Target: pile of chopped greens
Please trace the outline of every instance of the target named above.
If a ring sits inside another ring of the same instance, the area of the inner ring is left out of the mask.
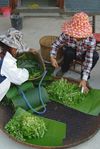
[[[26,141],[28,139],[36,139],[43,138],[44,136],[47,131],[47,130],[44,120],[39,117],[35,116],[30,113],[25,111],[24,113],[14,116],[6,125],[5,128],[6,132],[10,134],[18,140],[22,141]]]
[[[62,78],[62,79],[54,81],[49,85],[48,84],[47,91],[49,95],[51,100],[61,103],[65,105],[73,105],[79,103],[85,99],[84,97],[87,95],[81,93],[79,88],[78,85],[70,83],[66,80]]]

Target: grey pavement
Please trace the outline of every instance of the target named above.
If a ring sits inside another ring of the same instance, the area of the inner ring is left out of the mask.
[[[63,22],[67,19],[69,18],[65,16],[63,17],[24,17],[23,22],[23,27],[22,31],[24,36],[24,40],[27,44],[29,46],[37,49],[38,50],[40,49],[39,40],[42,37],[46,35],[56,35],[58,36],[61,32],[61,26]],[[9,138],[0,130],[0,149],[32,149],[32,147],[25,146],[15,142],[15,141]],[[98,131],[98,132],[94,137],[87,141],[77,146],[70,148],[73,149],[99,149],[100,147],[100,131]],[[100,59],[99,61],[95,68],[93,69],[90,81],[89,80],[90,85],[92,88],[96,88],[100,89]],[[9,29],[10,26],[11,28],[10,18],[5,17],[1,16],[0,17],[0,33],[2,33]],[[100,16],[97,16],[96,19],[96,32],[100,32]],[[100,52],[99,53],[100,55]]]

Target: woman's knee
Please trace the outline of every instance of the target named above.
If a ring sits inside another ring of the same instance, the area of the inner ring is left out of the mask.
[[[70,57],[73,57],[74,58],[76,54],[75,53],[75,49],[74,49],[70,47],[65,47],[67,48],[63,50],[63,52],[64,56],[68,57],[66,56]]]

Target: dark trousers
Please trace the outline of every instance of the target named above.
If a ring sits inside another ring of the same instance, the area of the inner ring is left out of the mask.
[[[69,69],[70,65],[74,59],[78,59],[76,57],[76,50],[73,48],[65,46],[64,48],[63,46],[63,54],[64,58],[61,66],[62,72],[67,72]],[[93,70],[93,68],[96,64],[99,58],[99,55],[97,51],[94,51],[93,55],[93,59],[92,68]],[[81,58],[80,60],[82,60],[82,63],[85,59],[85,53],[84,53]],[[81,76],[82,78],[82,74],[81,72]]]

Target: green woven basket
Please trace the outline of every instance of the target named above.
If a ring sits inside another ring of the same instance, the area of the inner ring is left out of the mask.
[[[34,53],[28,52],[24,52],[22,53],[18,53],[17,58],[17,63],[18,67],[22,68],[26,68],[29,72],[29,80],[35,80],[41,78],[43,73],[44,72],[46,68],[45,69],[45,65],[41,56],[38,52],[33,54]]]

